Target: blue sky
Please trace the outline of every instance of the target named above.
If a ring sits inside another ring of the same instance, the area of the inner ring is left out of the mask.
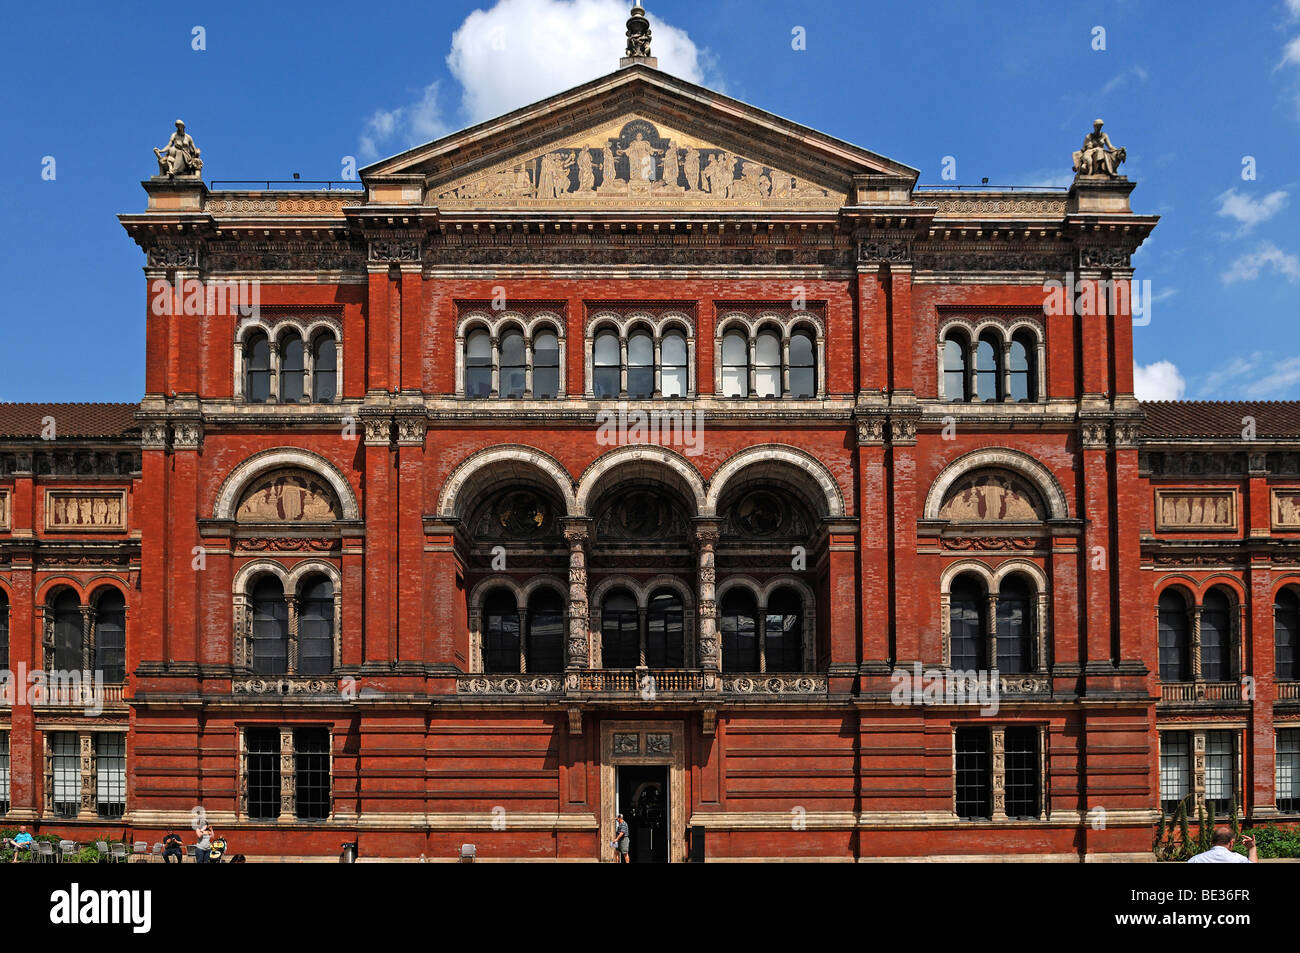
[[[955,157],[957,184],[1067,184],[1071,153],[1099,115],[1115,143],[1127,147],[1135,210],[1164,217],[1134,262],[1156,298],[1151,324],[1134,331],[1145,396],[1232,399],[1300,399],[1300,356],[1295,325],[1300,277],[1300,0],[1234,4],[1191,2],[1002,3],[985,0],[928,4],[755,0],[649,0],[661,68],[919,168],[922,183],[940,184],[943,158]],[[0,45],[5,149],[0,150],[0,301],[0,400],[135,400],[143,389],[145,292],[142,255],[114,218],[145,206],[140,182],[156,169],[151,149],[165,144],[174,118],[184,118],[204,157],[206,179],[339,178],[348,156],[362,164],[616,68],[628,4],[620,0],[388,1],[382,12],[321,0],[310,4],[225,2],[218,5],[65,3],[9,5]],[[803,27],[807,49],[792,48],[797,27]],[[1242,178],[1244,158],[1253,157],[1254,179]]]

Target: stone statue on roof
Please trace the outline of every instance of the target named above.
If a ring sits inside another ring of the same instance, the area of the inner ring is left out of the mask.
[[[202,163],[200,152],[193,140],[185,131],[185,123],[179,119],[175,123],[176,130],[163,149],[154,149],[159,167],[159,176],[173,177],[180,176],[198,177],[201,173]]]
[[[1103,120],[1097,118],[1093,125],[1093,131],[1085,138],[1082,149],[1073,153],[1073,169],[1079,175],[1103,175],[1114,178],[1118,176],[1118,166],[1126,160],[1126,149],[1114,147],[1106,133],[1102,131]]]

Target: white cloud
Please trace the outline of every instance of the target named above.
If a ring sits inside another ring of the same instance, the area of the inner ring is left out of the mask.
[[[1300,65],[1300,35],[1287,43],[1284,48],[1282,61],[1280,65]]]
[[[1200,396],[1218,399],[1265,399],[1294,398],[1300,388],[1300,356],[1293,356],[1283,359],[1261,352],[1255,352],[1246,357],[1236,356],[1223,367],[1206,375],[1199,389]]]
[[[1147,70],[1140,66],[1136,66],[1118,74],[1102,87],[1101,94],[1106,96],[1128,82],[1131,78],[1135,78],[1140,82],[1146,82],[1149,76]]]
[[[1147,365],[1134,364],[1134,384],[1135,396],[1140,400],[1146,401],[1163,400],[1176,400],[1181,398],[1186,388],[1186,382],[1177,368],[1171,361],[1163,360]]]
[[[454,34],[446,65],[463,86],[462,112],[470,123],[488,119],[614,71],[625,48],[629,4],[623,0],[498,0],[491,9],[473,11]],[[652,48],[661,70],[695,83],[703,83],[711,71],[707,52],[698,49],[685,31],[667,24],[649,12],[652,34]]]
[[[446,65],[461,87],[460,119],[467,125],[490,119],[616,70],[626,44],[625,32],[629,6],[624,0],[497,0],[489,9],[470,12],[452,37]],[[436,80],[425,88],[419,101],[392,109],[377,109],[367,121],[361,136],[360,153],[368,161],[443,136],[460,124],[445,119],[438,103],[439,84]],[[722,91],[723,87],[708,51],[697,47],[686,32],[648,13],[652,31],[652,49],[662,71]]]
[[[1243,225],[1241,232],[1248,231],[1256,225],[1268,220],[1285,207],[1289,199],[1289,194],[1283,190],[1277,190],[1257,200],[1246,194],[1230,188],[1219,196],[1220,205],[1217,215],[1233,218]]]
[[[1228,284],[1244,280],[1255,280],[1265,268],[1273,268],[1291,282],[1300,281],[1300,257],[1284,252],[1271,243],[1265,241],[1255,251],[1246,253],[1237,258],[1221,276],[1224,283]]]

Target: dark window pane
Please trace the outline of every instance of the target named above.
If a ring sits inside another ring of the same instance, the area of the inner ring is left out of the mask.
[[[316,338],[313,357],[313,373],[312,377],[313,397],[314,402],[326,403],[333,402],[337,395],[337,347],[334,337],[328,334],[322,334]]]
[[[9,668],[9,622],[10,608],[7,596],[4,592],[0,591],[0,668]]]
[[[1207,593],[1203,602],[1200,620],[1201,666],[1202,678],[1208,681],[1232,680],[1231,671],[1230,604],[1226,595],[1221,590],[1215,589]]]
[[[512,398],[520,398],[524,396],[526,387],[526,364],[524,339],[522,333],[517,331],[508,331],[502,336],[500,344],[500,371],[499,392],[501,396]]]
[[[1005,731],[1004,743],[1005,747],[1004,775],[1006,815],[1010,818],[1038,818],[1040,814],[1039,730],[1035,727],[1008,727]]]
[[[720,622],[722,638],[723,672],[754,672],[759,671],[757,635],[757,607],[753,594],[746,590],[736,588],[727,593],[722,603]]]
[[[1034,400],[1034,392],[1032,376],[1032,367],[1029,357],[1029,351],[1027,346],[1021,339],[1017,338],[1012,341],[1010,349],[1010,376],[1011,392],[1010,396],[1013,401],[1022,402]]]
[[[334,652],[334,591],[332,581],[322,576],[313,576],[305,581],[300,599],[298,613],[298,673],[304,675],[323,675],[332,672]]]
[[[965,344],[960,338],[950,337],[944,342],[944,398],[950,401],[963,401],[967,400],[966,385],[966,367]]]
[[[279,398],[282,402],[300,402],[304,394],[305,364],[305,350],[303,340],[298,335],[290,335],[281,339],[280,345],[281,363],[281,380]]]
[[[564,600],[556,590],[542,589],[534,592],[529,604],[529,625],[527,641],[527,670],[531,673],[559,673],[563,667],[563,653],[565,622]]]
[[[94,644],[95,658],[94,670],[109,684],[120,684],[125,678],[125,605],[123,595],[115,590],[108,590],[101,595],[96,604]]]
[[[999,382],[999,355],[994,342],[981,338],[976,347],[976,399],[980,401],[994,401],[998,400]]]
[[[489,673],[518,673],[520,669],[520,634],[518,609],[512,594],[504,590],[498,590],[490,594],[485,602],[482,623],[483,627],[484,661],[485,671]]]
[[[121,733],[95,733],[95,743],[96,803],[98,816],[109,819],[120,819],[125,812],[126,762],[126,735]]]
[[[83,652],[83,615],[78,597],[70,591],[65,591],[56,598],[53,606],[54,628],[54,669],[61,671],[79,671],[84,667]]]
[[[1176,814],[1180,802],[1191,793],[1191,752],[1190,735],[1185,732],[1166,732],[1160,734],[1160,796],[1163,812],[1168,815]]]
[[[264,576],[254,586],[252,594],[253,625],[252,636],[252,671],[261,675],[283,675],[287,673],[288,646],[288,621],[287,606],[280,581],[274,577]]]
[[[809,333],[797,332],[791,337],[789,374],[790,394],[796,398],[808,398],[815,397],[817,392],[817,381],[815,347],[814,339]]]
[[[11,806],[11,768],[9,732],[0,732],[0,816],[9,813]]]
[[[1293,681],[1300,678],[1297,674],[1296,656],[1297,642],[1300,637],[1300,599],[1294,589],[1286,588],[1279,591],[1275,607],[1275,644],[1276,678],[1281,681]]]
[[[1001,673],[1018,674],[1027,672],[1031,670],[1032,624],[1032,603],[1030,589],[1024,581],[1015,577],[1009,577],[1003,584],[997,603],[997,642],[998,668]]]
[[[534,354],[533,369],[533,396],[540,399],[550,399],[559,395],[559,359],[558,338],[552,332],[540,332],[533,339]]]
[[[722,347],[722,389],[724,397],[746,397],[748,393],[748,341],[745,335],[732,331],[724,336]]]
[[[596,397],[609,397],[618,396],[620,390],[621,362],[618,335],[608,330],[598,334],[595,339],[593,353],[593,392]]]
[[[640,660],[639,627],[639,616],[635,599],[626,591],[617,591],[606,596],[603,602],[601,617],[602,661],[604,669],[637,667]]]
[[[990,732],[983,728],[957,728],[956,733],[956,759],[955,768],[956,812],[962,819],[989,819],[992,815],[991,781]]]
[[[302,820],[326,820],[331,811],[330,745],[329,729],[322,727],[294,729],[295,785],[296,816]]]
[[[802,601],[798,593],[791,589],[782,588],[774,592],[769,599],[765,621],[765,654],[766,670],[773,672],[797,672],[803,670],[802,645]]]
[[[490,335],[486,330],[475,330],[466,339],[465,375],[466,397],[485,398],[491,396],[492,382],[492,353]]]
[[[684,664],[683,643],[683,622],[684,616],[682,602],[675,592],[659,591],[650,599],[647,621],[647,666],[659,668],[679,668]]]
[[[961,576],[953,584],[950,597],[950,660],[952,669],[962,671],[987,669],[987,636],[985,624],[986,606],[987,602],[983,589],[978,583],[966,576]]]
[[[685,336],[678,332],[670,332],[662,338],[660,347],[661,363],[661,392],[664,397],[682,397],[686,395],[688,386],[687,359],[687,348]]]
[[[1207,809],[1212,804],[1218,817],[1223,818],[1228,816],[1236,788],[1236,776],[1235,733],[1228,731],[1210,731],[1206,737],[1206,765],[1205,794]]]
[[[79,739],[77,734],[72,732],[58,732],[51,736],[52,803],[55,815],[64,818],[75,817],[79,810],[81,781],[80,771]]]
[[[247,760],[246,764],[247,804],[249,817],[254,820],[271,820],[279,817],[281,806],[281,781],[279,767],[280,737],[278,728],[251,728],[246,730]]]
[[[245,396],[249,402],[265,402],[269,399],[270,385],[270,348],[268,338],[263,334],[257,334],[250,338],[245,347],[245,363],[246,367]]]
[[[1276,805],[1280,813],[1289,814],[1300,813],[1300,729],[1292,728],[1278,731],[1276,743]],[[5,791],[0,790],[0,797],[7,796]]]
[[[780,336],[773,331],[765,330],[758,334],[755,350],[755,394],[760,397],[778,397],[782,395],[781,367],[782,361],[782,346]]]
[[[1180,595],[1174,590],[1166,590],[1160,597],[1158,603],[1158,647],[1160,679],[1164,682],[1183,682],[1191,680],[1191,653],[1189,621],[1186,604]]]

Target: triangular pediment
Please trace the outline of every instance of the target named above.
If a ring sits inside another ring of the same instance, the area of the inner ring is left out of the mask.
[[[363,179],[373,182],[392,177],[422,177],[426,204],[450,210],[598,210],[605,209],[832,210],[853,202],[855,176],[869,175],[915,182],[916,170],[647,67],[631,67],[512,113],[411,150],[363,169]]]

